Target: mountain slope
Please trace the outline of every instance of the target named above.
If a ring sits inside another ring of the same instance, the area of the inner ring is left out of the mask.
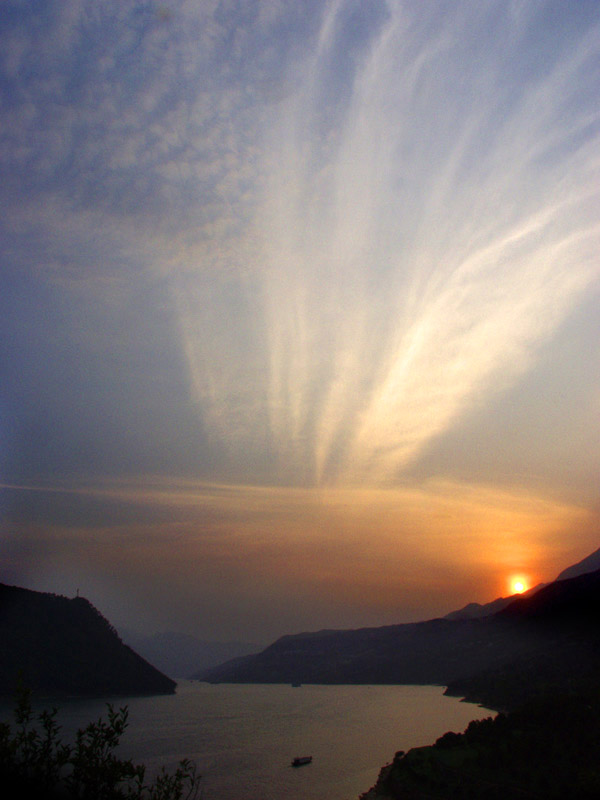
[[[446,691],[493,708],[508,709],[510,713],[469,724],[463,735],[447,732],[432,746],[398,752],[392,763],[382,768],[377,783],[360,800],[392,800],[409,797],[418,800],[453,797],[487,800],[510,798],[561,800],[565,798],[592,799],[600,796],[600,774],[597,768],[600,751],[600,695],[598,691],[598,676],[600,672],[600,611],[598,601],[600,590],[599,570],[563,579],[547,586],[530,598],[518,598],[495,616],[492,626],[513,626],[537,639],[539,645],[528,652],[450,685]]]
[[[534,637],[521,637],[512,624],[491,625],[490,618],[453,621],[437,619],[426,622],[349,631],[325,632],[283,637],[261,653],[229,662],[204,674],[203,679],[215,682],[387,683],[422,683],[445,684],[466,674],[485,669],[495,663],[502,663],[514,652],[527,652],[534,644]]]
[[[468,604],[459,610],[453,611],[444,616],[444,619],[453,620],[482,618],[498,612],[520,597],[528,597],[540,590],[545,584],[540,583],[520,595],[516,594],[508,597],[500,597],[495,600],[485,604],[481,604],[474,602]]]
[[[514,625],[526,636],[533,636],[538,644],[525,653],[513,653],[508,662],[492,664],[486,669],[465,674],[461,679],[449,682],[447,692],[491,707],[512,708],[535,697],[550,693],[597,694],[598,678],[600,671],[600,570],[550,584],[527,601],[517,600],[496,616],[496,623]]]
[[[528,597],[520,596],[498,613],[480,619],[432,620],[426,622],[349,631],[326,631],[283,637],[257,655],[235,660],[205,673],[202,678],[209,681],[238,682],[371,683],[458,683],[472,676],[495,669],[508,670],[514,662],[554,664],[562,651],[572,658],[591,649],[597,651],[599,614],[597,599],[600,594],[600,571],[549,585]]]
[[[89,601],[80,597],[70,599],[60,596],[0,584],[0,693],[13,693],[20,674],[27,688],[48,693],[66,693],[78,695],[127,694],[162,694],[174,692],[176,684],[148,663],[130,648],[124,645],[113,628]]]
[[[556,581],[560,581],[592,572],[600,569],[600,548],[577,563],[567,568],[560,573],[556,579]]]
[[[393,762],[383,767],[375,786],[361,796],[360,800],[445,800],[451,798],[475,800],[596,800],[600,795],[600,773],[597,767],[600,760],[600,709],[597,695],[553,694],[538,697],[508,714],[471,722],[463,734],[448,731],[431,746],[396,752]]]
[[[600,621],[600,605],[597,601],[600,597],[600,569],[593,571],[589,571],[574,577],[563,579],[549,584],[530,597],[519,596],[507,607],[495,615],[496,619],[542,622],[555,626],[562,626],[566,624],[570,627],[592,627]]]

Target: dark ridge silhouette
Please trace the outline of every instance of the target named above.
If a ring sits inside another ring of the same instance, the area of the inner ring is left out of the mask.
[[[459,610],[453,611],[444,616],[444,619],[453,620],[481,618],[495,613],[503,609],[519,597],[526,597],[530,596],[547,584],[539,584],[520,595],[514,595],[507,597],[500,597],[495,600],[485,604],[481,604],[474,602],[468,604]]]
[[[600,596],[600,569],[592,572],[587,572],[572,578],[562,579],[547,585],[530,597],[519,596],[504,609],[497,613],[495,617],[502,620],[514,620],[547,621],[550,625],[588,626],[600,621],[600,606],[597,601]]]
[[[600,571],[547,585],[528,597],[520,596],[496,614],[481,618],[455,620],[439,619],[418,623],[345,631],[325,631],[283,637],[259,654],[235,660],[208,671],[201,677],[212,682],[388,683],[449,685],[450,693],[468,696],[496,707],[511,705],[518,690],[520,700],[535,692],[536,685],[563,681],[567,673],[591,675],[600,663],[600,603]]]
[[[374,787],[361,796],[360,800],[484,800],[594,800],[600,797],[600,773],[597,768],[600,757],[600,721],[598,695],[562,694],[538,697],[508,714],[471,722],[463,733],[447,732],[431,746],[397,752],[392,762],[383,768]]]
[[[596,562],[600,550],[528,597],[520,596],[484,621],[487,633],[481,644],[485,650],[494,651],[497,636],[507,645],[504,656],[480,671],[465,662],[465,675],[449,684],[446,692],[507,712],[485,720],[471,722],[463,734],[447,731],[433,746],[415,748],[406,753],[399,751],[391,763],[382,768],[376,786],[361,796],[361,800],[427,800],[450,797],[467,800],[503,800],[507,798],[554,800],[600,798],[600,774],[597,768],[600,751],[600,697],[597,677],[600,673],[600,570],[589,570]]]
[[[0,694],[13,694],[20,676],[25,685],[36,692],[79,695],[132,695],[173,693],[177,684],[152,666],[122,642],[114,628],[87,599],[81,597],[71,598],[0,584]]]
[[[560,573],[555,581],[559,581],[578,576],[600,569],[600,548],[577,563],[567,568]]]
[[[478,702],[491,707],[509,709],[536,697],[559,691],[584,694],[596,693],[600,671],[600,570],[550,584],[533,597],[526,600],[517,600],[495,616],[495,625],[514,628],[519,631],[522,637],[530,639],[532,645],[527,651],[514,653],[506,662],[493,664],[482,670],[473,670],[462,677],[448,682],[447,693]]]

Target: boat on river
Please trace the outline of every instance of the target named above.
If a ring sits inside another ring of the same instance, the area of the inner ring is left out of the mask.
[[[292,762],[292,766],[297,767],[309,764],[312,762],[312,756],[305,756],[303,757],[298,757],[294,758]]]

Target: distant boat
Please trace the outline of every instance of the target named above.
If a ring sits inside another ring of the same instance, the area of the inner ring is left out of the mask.
[[[293,759],[292,764],[293,767],[297,767],[309,764],[312,762],[312,756],[305,756],[303,757],[297,757]]]
[[[302,684],[299,682],[294,682],[290,685],[294,688],[297,688],[301,687]]]

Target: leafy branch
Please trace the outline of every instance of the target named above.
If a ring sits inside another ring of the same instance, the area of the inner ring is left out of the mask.
[[[184,758],[172,775],[163,769],[151,782],[146,783],[145,767],[117,757],[115,751],[128,725],[128,710],[126,706],[116,710],[111,704],[107,704],[107,719],[99,719],[78,730],[73,745],[64,744],[60,738],[60,727],[56,721],[57,709],[44,710],[36,718],[31,707],[31,692],[19,686],[14,711],[14,732],[9,723],[0,723],[0,783],[4,788],[4,797],[22,797],[28,790],[30,794],[63,800],[197,800],[200,778],[192,761]]]

